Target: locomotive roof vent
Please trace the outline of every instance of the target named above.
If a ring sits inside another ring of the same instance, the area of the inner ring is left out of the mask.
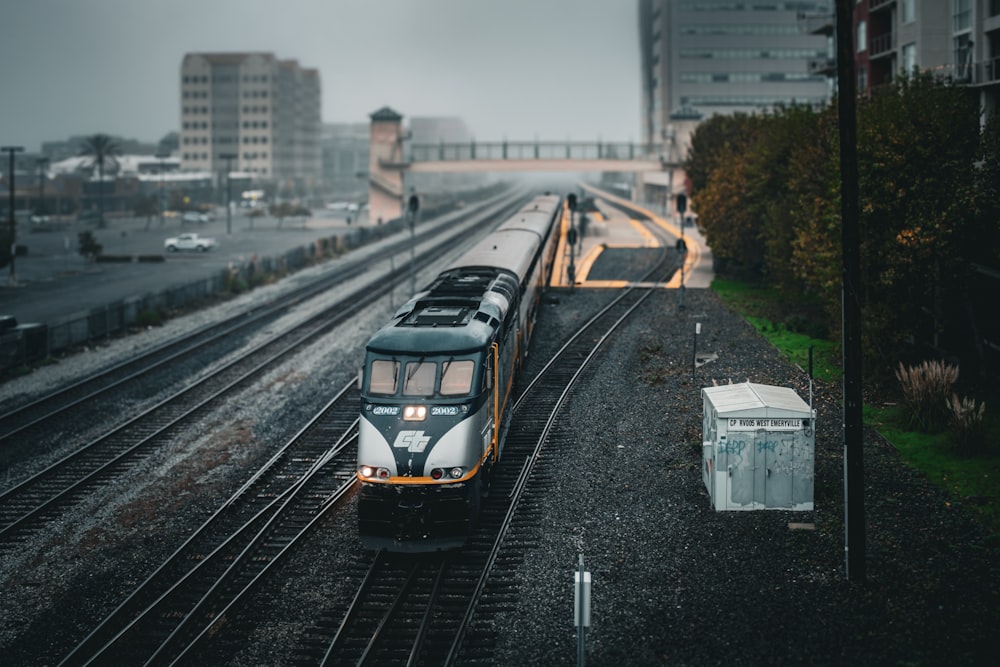
[[[469,319],[469,308],[464,306],[458,307],[426,306],[415,311],[402,323],[405,325],[421,327],[422,326],[459,326],[467,323]]]

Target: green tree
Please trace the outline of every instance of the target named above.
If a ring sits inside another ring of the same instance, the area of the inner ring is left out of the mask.
[[[8,226],[5,222],[0,229],[0,269],[6,268],[10,263],[12,255],[11,256],[12,244],[11,235],[8,230]]]
[[[793,243],[804,220],[798,214],[799,192],[789,187],[799,167],[793,158],[800,153],[807,152],[818,140],[819,116],[816,112],[802,105],[779,109],[765,117],[761,124],[759,137],[748,157],[748,208],[758,222],[762,277],[771,284],[786,292],[801,292],[802,287],[795,273],[792,259]]]
[[[103,202],[104,188],[104,174],[106,166],[117,167],[116,157],[122,153],[116,141],[111,136],[104,134],[94,134],[84,139],[80,149],[80,156],[90,157],[90,164],[97,166],[99,182],[98,187],[98,227],[105,227]]]
[[[893,365],[915,353],[915,340],[967,356],[981,317],[991,317],[992,308],[971,303],[977,263],[996,268],[1000,263],[1000,122],[994,116],[980,132],[980,111],[974,91],[924,76],[900,77],[892,86],[858,102],[858,132],[863,329],[863,346],[868,373],[891,378]],[[819,111],[794,107],[752,117],[713,118],[697,127],[686,165],[693,185],[692,204],[699,214],[720,273],[764,281],[796,297],[818,297],[827,312],[830,332],[840,331],[842,263],[840,199],[839,132],[836,104]]]
[[[839,126],[836,105],[831,105],[817,115],[814,133],[802,141],[789,155],[787,189],[790,194],[788,201],[793,219],[794,236],[791,240],[791,261],[792,279],[796,281],[801,295],[818,300],[826,312],[826,324],[829,331],[839,331],[841,318],[841,269],[842,265],[839,152]]]
[[[97,241],[90,230],[84,231],[78,233],[78,239],[79,253],[85,257],[92,258],[101,254],[103,247]]]
[[[752,176],[751,157],[756,144],[762,119],[756,116],[737,115],[724,122],[711,120],[699,127],[692,139],[692,150],[687,164],[705,175],[697,178],[704,181],[702,187],[696,189],[692,178],[692,208],[698,212],[700,225],[705,230],[707,243],[711,246],[717,270],[757,281],[761,274],[763,255],[760,233],[760,222],[754,200],[748,193],[749,180]],[[716,141],[696,136],[704,132],[711,133],[714,128],[725,136],[725,141]]]
[[[746,114],[738,113],[733,115],[716,115],[698,125],[691,137],[691,145],[685,163],[685,171],[691,182],[692,193],[697,193],[706,187],[711,173],[719,166],[724,166],[723,162],[726,154],[739,147],[746,141],[746,129],[753,119]]]
[[[274,204],[269,207],[269,214],[277,219],[279,229],[281,227],[285,218],[294,217],[307,217],[311,215],[311,211],[307,208],[303,206],[289,202]]]
[[[151,219],[159,213],[159,196],[156,194],[143,195],[139,194],[132,200],[132,208],[133,214],[137,217],[146,217],[146,222],[145,229],[148,230],[151,224]]]
[[[865,347],[873,369],[888,371],[875,365],[903,357],[912,339],[938,342],[949,314],[948,295],[957,296],[965,281],[971,244],[978,243],[975,217],[969,209],[975,182],[975,160],[979,147],[979,107],[973,93],[966,88],[943,83],[928,76],[899,79],[894,87],[874,96],[859,107],[858,140],[863,303]]]

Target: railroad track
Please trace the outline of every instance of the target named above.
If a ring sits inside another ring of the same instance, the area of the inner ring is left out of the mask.
[[[162,370],[176,371],[177,365],[182,363],[193,369],[201,369],[211,361],[220,357],[219,349],[232,349],[238,341],[263,328],[298,305],[339,286],[367,271],[369,266],[362,260],[353,260],[309,283],[215,324],[208,325],[182,338],[170,341],[55,391],[30,401],[0,415],[0,463],[7,452],[18,443],[38,442],[55,432],[64,431],[63,424],[73,425],[69,430],[78,430],[81,420],[92,419],[92,415],[107,411],[94,406],[113,404],[122,397],[136,395],[139,384],[159,388],[164,384],[154,372]],[[383,254],[390,256],[407,251],[412,245],[411,239],[401,239],[387,245]],[[420,232],[414,240],[419,243],[433,239],[445,224],[440,223]],[[486,219],[493,219],[496,214],[491,204],[482,208]]]
[[[23,537],[39,530],[47,523],[59,518],[65,509],[76,504],[93,489],[101,487],[161,447],[167,444],[191,422],[202,418],[227,397],[256,381],[264,371],[340,324],[385,294],[409,275],[410,267],[403,266],[391,270],[387,276],[374,285],[365,286],[296,325],[249,350],[244,350],[238,357],[109,432],[0,495],[0,553],[16,547]],[[415,258],[419,267],[429,266],[466,241],[467,235],[492,222],[494,216],[462,234],[455,234]]]
[[[506,583],[512,577],[490,578],[496,568],[509,573],[516,571],[533,542],[531,534],[539,519],[530,494],[543,494],[551,481],[547,467],[538,465],[546,457],[558,456],[558,448],[573,445],[558,436],[558,419],[561,409],[605,342],[653,292],[649,282],[666,282],[677,268],[665,247],[656,265],[635,284],[623,290],[611,303],[582,326],[519,394],[511,427],[507,434],[501,463],[496,467],[489,495],[484,501],[478,525],[463,548],[455,553],[404,558],[379,552],[374,557],[353,601],[343,610],[342,620],[333,631],[329,624],[315,626],[297,654],[302,664],[340,665],[415,664],[450,665],[459,662],[490,664],[493,649],[490,618],[514,603]]]
[[[219,508],[199,529],[61,661],[60,665],[110,665],[168,663],[181,658],[209,633],[213,624],[222,622],[227,611],[267,574],[268,570],[311,531],[324,514],[353,489],[360,395],[354,382],[347,385],[252,478]]]

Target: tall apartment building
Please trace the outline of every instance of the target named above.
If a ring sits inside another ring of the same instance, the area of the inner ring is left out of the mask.
[[[233,171],[243,172],[253,179],[308,187],[318,184],[321,178],[321,93],[319,73],[316,69],[301,68],[296,60],[278,60],[271,52],[249,53],[190,53],[185,55],[181,69],[181,111],[180,154],[183,170],[218,173],[228,165],[224,155],[236,156],[229,162]]]
[[[997,113],[1000,90],[1000,0],[863,0],[854,7],[854,40],[857,53],[855,59],[858,91],[863,94],[890,83],[902,72],[911,73],[915,70],[933,73],[978,90],[985,115]]]
[[[810,67],[810,62],[829,59],[833,47],[830,37],[810,32],[800,19],[803,14],[833,14],[833,0],[771,0],[763,3],[740,0],[639,0],[639,37],[642,73],[641,128],[645,143],[665,143],[673,160],[685,159],[689,135],[698,122],[713,115],[760,111],[793,104],[824,105],[829,101],[832,89],[828,78]]]

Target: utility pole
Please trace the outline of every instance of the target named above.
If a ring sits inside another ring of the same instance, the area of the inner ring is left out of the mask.
[[[23,146],[2,146],[0,151],[9,152],[9,171],[8,175],[9,193],[9,213],[10,237],[10,268],[9,281],[11,286],[17,285],[15,265],[16,251],[16,229],[15,206],[15,154],[24,151]]]
[[[567,197],[567,202],[570,213],[570,227],[567,233],[567,242],[570,252],[570,258],[567,272],[571,290],[575,285],[575,245],[577,241],[577,232],[575,224],[575,213],[577,205],[577,197],[575,193],[570,193]]]
[[[231,207],[231,162],[239,156],[233,153],[227,153],[225,154],[220,154],[218,158],[225,160],[227,165],[226,170],[226,209],[227,231],[227,235],[231,235],[231,218],[232,214]]]
[[[864,582],[866,575],[863,446],[863,406],[861,341],[859,195],[857,156],[856,98],[853,35],[854,0],[837,0],[836,33],[837,42],[838,104],[840,140],[842,242],[842,310],[843,386],[845,529],[845,550],[847,577],[849,581]]]
[[[686,254],[687,250],[684,238],[684,218],[686,213],[687,203],[687,196],[683,193],[679,193],[675,200],[679,219],[680,233],[676,248],[680,256],[681,263],[680,270],[680,285],[679,290],[680,294],[679,307],[680,310],[685,309],[685,283],[684,268],[686,260]]]
[[[416,220],[419,210],[419,198],[411,189],[411,194],[408,200],[407,213],[411,235],[410,262],[410,295],[415,294],[415,228]]]
[[[44,215],[44,190],[46,177],[47,167],[49,163],[49,158],[45,157],[39,157],[36,162],[39,173],[39,201],[38,206],[36,209],[36,215]]]
[[[165,196],[164,185],[164,178],[165,160],[169,155],[162,153],[157,153],[155,156],[159,162],[159,179],[160,183],[159,204],[159,221],[161,228],[164,223]]]

